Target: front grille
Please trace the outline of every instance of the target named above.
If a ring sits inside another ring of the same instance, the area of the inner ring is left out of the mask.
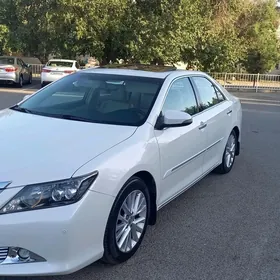
[[[7,247],[0,247],[0,263],[2,263],[7,257],[9,248]]]

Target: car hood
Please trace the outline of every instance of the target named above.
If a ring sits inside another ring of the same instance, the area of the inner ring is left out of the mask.
[[[132,136],[137,128],[135,127],[98,124],[67,120],[28,114],[7,109],[0,111],[0,182],[12,181],[8,188],[29,184],[59,180],[69,178],[73,175],[75,171],[90,160],[123,141]]]

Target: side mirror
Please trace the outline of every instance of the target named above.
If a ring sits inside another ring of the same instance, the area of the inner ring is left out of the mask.
[[[155,128],[161,130],[165,128],[180,127],[187,126],[191,124],[192,124],[193,120],[191,116],[187,113],[181,111],[171,110],[167,110],[163,116],[162,113],[161,113],[157,121]]]

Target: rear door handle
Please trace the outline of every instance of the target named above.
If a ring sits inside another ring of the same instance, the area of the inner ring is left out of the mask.
[[[227,112],[227,115],[230,115],[232,112],[232,110],[231,110]]]
[[[201,122],[199,128],[199,130],[201,130],[207,127],[207,123],[203,122]]]

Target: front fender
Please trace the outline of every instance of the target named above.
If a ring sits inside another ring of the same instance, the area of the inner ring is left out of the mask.
[[[139,127],[133,136],[90,161],[78,169],[73,175],[75,177],[90,173],[96,170],[99,172],[98,177],[91,187],[91,190],[116,197],[127,180],[135,174],[141,171],[147,171],[152,175],[158,188],[160,180],[160,156],[157,142],[154,136],[153,127],[149,124],[144,124],[143,126]]]

